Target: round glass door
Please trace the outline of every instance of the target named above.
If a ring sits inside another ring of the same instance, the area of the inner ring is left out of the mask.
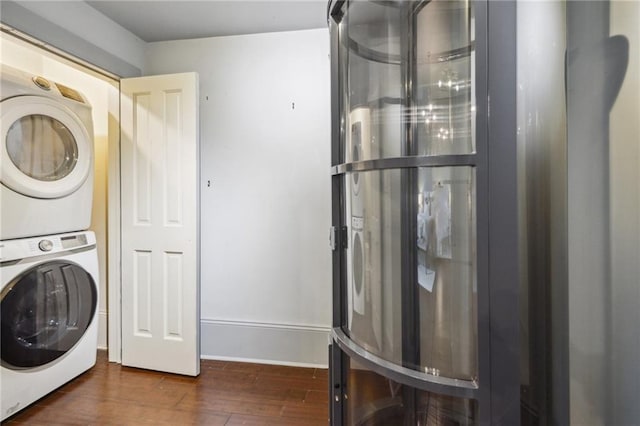
[[[77,190],[85,181],[90,173],[92,161],[92,139],[84,125],[76,115],[62,104],[49,98],[34,96],[19,96],[2,101],[0,133],[3,143],[0,149],[1,176],[3,184],[11,189],[24,195],[36,198],[57,198],[65,196]]]
[[[1,327],[1,353],[2,365],[7,368],[16,369],[32,368],[46,364],[65,354],[80,340],[91,323],[97,307],[97,292],[96,285],[89,273],[76,264],[62,261],[52,261],[34,267],[17,277],[3,289],[0,305]]]
[[[7,150],[9,157],[15,166],[22,172],[32,178],[43,181],[55,181],[65,177],[71,173],[77,162],[78,154],[78,147],[74,137],[67,127],[61,122],[49,116],[37,114],[22,117],[13,123],[7,132],[6,141]]]

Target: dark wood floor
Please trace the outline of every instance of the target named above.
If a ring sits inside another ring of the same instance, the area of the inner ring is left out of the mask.
[[[106,353],[99,351],[97,366],[34,404],[3,423],[7,425],[18,424],[41,425],[98,425],[119,424],[142,425],[147,424],[162,425],[328,425],[328,381],[327,370],[322,369],[286,367],[257,364],[202,360],[200,377],[193,378],[130,368],[107,362]]]

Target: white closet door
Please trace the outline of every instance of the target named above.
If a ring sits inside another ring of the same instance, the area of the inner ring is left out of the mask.
[[[195,376],[199,374],[200,345],[199,328],[199,200],[198,79],[195,73],[179,74],[123,79],[121,85],[122,279],[122,365]]]

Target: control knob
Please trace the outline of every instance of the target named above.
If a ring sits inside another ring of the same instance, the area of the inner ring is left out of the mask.
[[[33,78],[33,82],[40,88],[48,91],[51,89],[51,85],[49,81],[43,77],[39,76]]]
[[[44,239],[39,242],[38,246],[41,251],[46,252],[51,251],[53,247],[53,242],[50,240]]]

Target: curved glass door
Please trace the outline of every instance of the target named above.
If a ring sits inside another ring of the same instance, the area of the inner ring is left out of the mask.
[[[348,360],[348,382],[346,411],[347,425],[362,426],[387,425],[403,425],[415,422],[418,425],[471,425],[475,424],[477,405],[474,400],[445,396],[418,390],[414,412],[408,413],[405,406],[403,396],[407,389],[405,385],[380,375],[354,360]]]
[[[46,364],[65,354],[81,339],[93,320],[97,305],[97,287],[91,276],[81,267],[73,263],[61,261],[52,261],[34,267],[17,277],[3,289],[0,305],[1,325],[1,353],[2,365],[7,368],[16,369],[31,368]]]
[[[357,193],[352,178],[345,179],[348,246],[347,253],[347,310],[348,318],[345,330],[352,339],[370,352],[393,363],[434,375],[471,381],[477,381],[477,348],[475,206],[475,170],[471,167],[422,167],[417,170],[418,179],[412,187],[402,187],[402,170],[387,170],[360,172]],[[413,256],[417,259],[414,289],[416,299],[418,330],[416,344],[420,357],[414,360],[403,353],[402,326],[414,305],[402,304],[402,259]],[[416,193],[418,202],[414,211],[417,225],[413,248],[403,245],[401,230],[403,218],[402,192]]]
[[[345,63],[344,79],[349,96],[345,97],[346,132],[345,157],[347,162],[353,162],[400,156],[401,152],[400,142],[402,115],[402,83],[400,70],[401,46],[400,8],[381,4],[362,2],[354,2],[350,4],[349,13],[345,18],[348,22],[348,30],[341,32],[341,46]]]
[[[346,256],[346,320],[342,327],[349,337],[371,353],[395,364],[432,375],[477,382],[476,235],[475,140],[473,8],[468,1],[426,2],[347,2],[339,29],[342,93],[343,148],[338,173],[344,173],[344,220],[348,242]],[[416,39],[408,40],[406,35],[414,33]]]
[[[415,18],[416,34],[415,46],[416,52],[415,69],[413,77],[414,91],[414,120],[417,127],[416,134],[417,155],[450,155],[475,153],[475,104],[474,77],[475,61],[474,38],[474,21],[472,4],[466,1],[433,1],[418,10]]]
[[[350,2],[347,13],[342,17],[340,32],[340,58],[344,63],[341,77],[344,87],[343,111],[345,126],[344,158],[347,163],[403,156],[465,155],[475,153],[475,103],[474,84],[475,52],[473,7],[469,1],[432,1],[428,2]],[[403,35],[412,31],[416,38],[409,43]],[[411,126],[411,136],[405,134],[407,126]]]

